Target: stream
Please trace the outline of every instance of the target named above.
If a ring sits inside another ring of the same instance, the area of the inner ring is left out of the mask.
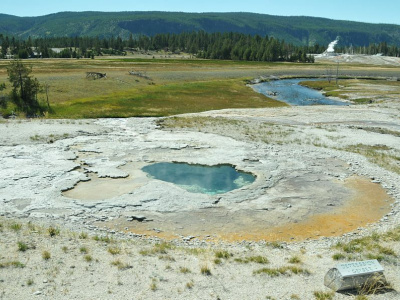
[[[258,92],[276,100],[282,101],[290,105],[297,106],[320,105],[333,105],[346,106],[350,103],[342,101],[333,99],[325,96],[319,91],[304,87],[298,84],[299,82],[304,81],[311,81],[322,80],[320,79],[298,78],[296,79],[289,79],[277,80],[256,84],[252,86],[254,90]]]

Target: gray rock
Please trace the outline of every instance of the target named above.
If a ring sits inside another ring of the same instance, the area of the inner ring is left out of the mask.
[[[126,220],[130,222],[133,221],[143,222],[147,220],[147,218],[145,216],[141,215],[133,215],[126,218]]]

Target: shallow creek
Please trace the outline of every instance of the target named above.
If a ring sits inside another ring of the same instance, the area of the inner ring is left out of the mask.
[[[315,81],[321,79],[309,79],[301,78],[303,79],[296,78],[298,79],[293,79],[275,80],[261,83],[253,85],[253,89],[258,92],[267,96],[274,99],[285,102],[290,105],[298,106],[319,105],[337,105],[341,106],[345,105],[349,105],[349,103],[329,98],[325,96],[320,92],[303,86],[299,85],[299,82],[304,81]]]

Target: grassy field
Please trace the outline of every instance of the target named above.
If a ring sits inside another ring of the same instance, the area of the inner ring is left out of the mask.
[[[80,99],[70,101],[54,105],[55,113],[55,117],[68,118],[86,118],[109,117],[152,116],[164,116],[228,108],[245,108],[250,107],[254,108],[284,106],[284,104],[255,93],[241,81],[235,80],[221,80],[217,81],[211,81],[187,83],[178,83],[162,85],[155,85],[133,89]]]
[[[312,76],[322,76],[328,66],[324,64],[302,64],[223,61],[184,59],[171,59],[127,58],[89,59],[53,59],[27,60],[23,63],[32,67],[32,75],[36,77],[41,84],[46,84],[50,87],[48,95],[54,113],[46,115],[50,118],[88,118],[111,117],[154,116],[166,116],[178,114],[228,108],[251,108],[283,106],[285,104],[268,98],[255,92],[245,85],[245,80],[254,78],[261,75]],[[372,67],[350,65],[341,68],[343,73],[356,74],[373,72],[378,73],[393,73],[393,68]],[[0,60],[0,83],[4,82],[8,85],[2,95],[7,95],[11,90],[6,71],[9,61]],[[96,72],[107,73],[107,79],[86,79],[86,72]],[[129,75],[131,70],[145,74],[152,79]],[[39,100],[44,101],[47,97],[42,91],[39,95]],[[3,113],[12,111],[13,107],[9,105],[8,110],[3,109]]]

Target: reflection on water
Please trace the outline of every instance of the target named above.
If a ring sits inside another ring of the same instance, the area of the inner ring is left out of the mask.
[[[153,178],[173,183],[181,187],[190,192],[196,193],[215,194],[225,193],[232,190],[237,189],[254,182],[255,176],[248,173],[238,171],[231,166],[227,165],[210,166],[194,165],[183,163],[172,163],[162,162],[143,167],[142,170],[149,174]]]
[[[288,79],[265,82],[257,84],[253,86],[254,90],[267,96],[271,98],[285,102],[291,105],[299,106],[318,105],[349,105],[348,103],[328,98],[324,96],[321,92],[305,87],[299,85],[298,83],[302,81],[309,81],[322,80],[320,79],[306,79]]]

